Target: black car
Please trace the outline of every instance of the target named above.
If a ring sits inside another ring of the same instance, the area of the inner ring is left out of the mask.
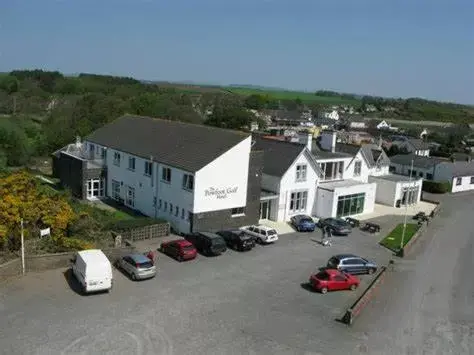
[[[346,221],[342,219],[338,218],[334,218],[330,217],[332,218],[328,218],[320,219],[318,222],[318,226],[321,228],[329,228],[332,234],[345,235],[347,235],[351,233],[352,229],[351,225]]]
[[[242,251],[247,251],[252,249],[255,245],[255,239],[240,230],[225,230],[216,233],[221,236],[226,242],[227,246],[235,250]]]
[[[206,232],[199,232],[188,235],[187,239],[191,242],[200,253],[211,256],[212,255],[216,256],[224,253],[227,249],[226,243],[224,239],[220,236],[214,233]]]
[[[377,271],[377,265],[373,262],[367,260],[361,257],[351,254],[339,254],[330,258],[326,266],[331,269],[337,269],[343,272],[351,274],[371,274]]]

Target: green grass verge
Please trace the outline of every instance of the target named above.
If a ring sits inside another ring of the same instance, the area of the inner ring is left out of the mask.
[[[403,231],[403,224],[399,224],[379,243],[383,246],[387,248],[395,251],[400,248]],[[418,230],[418,225],[412,223],[406,225],[406,227],[403,245],[404,247],[408,243]]]

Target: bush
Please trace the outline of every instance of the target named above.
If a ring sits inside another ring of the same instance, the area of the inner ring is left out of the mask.
[[[151,225],[166,223],[165,221],[159,219],[144,217],[138,217],[133,219],[126,219],[115,221],[113,221],[106,226],[106,228],[111,230],[118,231],[126,230],[143,227]]]
[[[434,181],[424,180],[423,182],[422,189],[423,191],[431,193],[442,194],[449,192],[451,192],[451,186],[450,182],[446,181]]]

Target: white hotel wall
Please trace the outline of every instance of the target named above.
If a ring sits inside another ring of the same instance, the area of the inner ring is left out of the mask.
[[[279,188],[279,196],[277,210],[275,207],[272,217],[279,221],[289,221],[292,216],[298,214],[306,214],[311,215],[312,209],[314,203],[318,180],[319,179],[316,172],[311,164],[309,160],[309,153],[305,149],[295,161],[280,180]],[[305,211],[299,211],[294,213],[289,210],[292,192],[297,192],[299,191],[307,191],[308,193],[307,202]],[[300,164],[307,164],[307,172],[306,181],[298,182],[296,180],[296,167]],[[272,205],[276,205],[275,201]]]
[[[344,179],[350,179],[363,182],[367,182],[368,181],[369,169],[366,162],[359,151],[355,157],[345,166]],[[358,161],[362,162],[361,163],[361,172],[359,176],[355,176],[354,171],[355,163]]]
[[[248,137],[228,151],[200,170],[195,174],[194,213],[199,213],[218,210],[229,209],[246,206],[249,164],[251,145],[251,137]],[[217,190],[225,190],[237,187],[237,191],[233,193],[229,193],[226,198],[217,199],[215,195],[207,195],[206,192],[209,188],[213,188]]]
[[[457,178],[455,177],[453,178],[451,182],[452,186],[452,191],[453,193],[458,192],[474,190],[474,184],[471,184],[471,176],[464,176],[459,178],[462,178],[461,185],[456,185]]]

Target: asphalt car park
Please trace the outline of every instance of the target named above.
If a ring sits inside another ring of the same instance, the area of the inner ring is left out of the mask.
[[[110,293],[85,296],[76,293],[65,269],[53,270],[39,274],[31,274],[2,286],[0,309],[0,347],[8,354],[134,353],[141,354],[294,354],[343,353],[345,327],[335,322],[345,308],[370,281],[371,276],[360,276],[362,286],[356,291],[335,291],[323,295],[312,291],[306,286],[310,276],[324,266],[333,254],[350,253],[369,258],[381,265],[387,262],[391,254],[377,243],[378,239],[372,235],[355,230],[347,237],[334,237],[332,247],[323,247],[320,243],[321,233],[318,229],[312,233],[294,233],[282,235],[275,244],[259,245],[244,253],[230,249],[216,257],[199,256],[195,259],[181,263],[163,254],[158,254],[156,278],[135,282],[114,269],[114,286]],[[339,336],[341,340],[334,344],[334,336]]]

